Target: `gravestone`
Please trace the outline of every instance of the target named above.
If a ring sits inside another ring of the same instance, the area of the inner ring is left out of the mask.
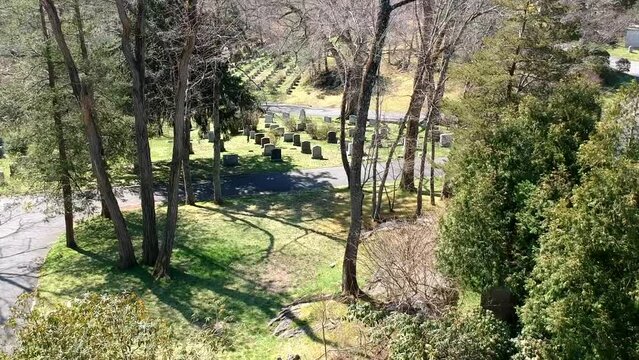
[[[444,148],[449,148],[452,146],[453,140],[453,135],[451,134],[441,134],[440,137],[440,146]]]
[[[274,148],[275,150],[275,145],[271,144],[265,144],[264,146],[263,155],[266,156],[270,156]]]
[[[256,131],[251,130],[249,133],[250,140],[251,139],[255,139]]]
[[[0,159],[3,159],[4,157],[4,150],[3,146],[0,146]]]
[[[349,133],[348,133],[350,138],[353,138],[355,135],[357,129],[355,128],[351,128],[349,129]]]
[[[271,151],[271,161],[274,162],[282,162],[282,150],[278,148],[276,148]]]
[[[495,316],[497,318],[510,324],[515,324],[517,321],[516,306],[517,302],[515,296],[509,289],[501,287],[494,287],[484,291],[481,295],[481,306],[483,309],[491,311]]]
[[[327,134],[327,142],[331,144],[337,144],[337,136],[336,132],[332,131],[329,131]]]
[[[357,121],[357,115],[350,115],[349,118],[349,125],[356,125]]]
[[[5,177],[4,172],[0,171],[0,185],[3,185],[5,181]]]
[[[271,127],[272,124],[270,123],[266,123],[265,126],[266,129],[272,128]]]
[[[224,154],[222,158],[223,160],[223,165],[229,167],[234,166],[238,166],[239,164],[239,156],[236,154]]]
[[[299,119],[300,123],[305,123],[306,121],[306,114],[304,109],[302,109],[300,110]]]
[[[263,149],[266,144],[270,144],[270,138],[266,137],[264,137],[262,138],[260,144]]]
[[[301,152],[305,154],[310,154],[312,153],[311,149],[311,145],[310,141],[305,141],[301,143]]]
[[[312,149],[312,159],[319,159],[319,160],[323,159],[322,154],[322,148],[319,146],[314,146]]]
[[[380,140],[381,139],[388,139],[389,133],[389,129],[387,127],[383,127],[379,129]]]
[[[290,119],[290,113],[286,112],[284,112],[283,114],[282,112],[282,116],[284,120],[285,121],[291,120]]]
[[[293,142],[294,133],[285,133],[284,136],[284,142]]]
[[[214,141],[214,133],[215,135],[214,131],[209,131],[208,134],[208,141],[209,143],[213,143]]]
[[[370,119],[368,120],[370,125],[373,126],[375,126],[377,124],[377,120],[375,119]]]
[[[226,152],[225,146],[225,142],[224,141],[220,141],[220,152]]]
[[[306,129],[306,123],[298,123],[297,126],[297,131],[305,131]]]
[[[293,137],[293,145],[298,147],[301,146],[301,135],[297,134],[296,133]]]
[[[261,141],[265,136],[265,134],[263,133],[256,133],[254,137],[256,146],[257,145],[261,145]]]
[[[328,116],[325,116],[324,118],[324,122],[327,123],[332,123],[332,118]]]
[[[353,144],[351,143],[350,142],[347,146],[347,156],[352,156],[353,148]]]
[[[265,116],[265,123],[268,124],[272,123],[273,121],[273,114],[271,113],[267,113]]]
[[[284,136],[286,129],[283,127],[279,127],[274,129],[274,133],[278,135],[279,136]]]

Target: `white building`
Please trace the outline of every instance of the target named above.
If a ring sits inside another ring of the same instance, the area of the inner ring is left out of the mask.
[[[629,48],[639,48],[639,25],[632,25],[626,29],[626,35],[625,39],[626,47]]]

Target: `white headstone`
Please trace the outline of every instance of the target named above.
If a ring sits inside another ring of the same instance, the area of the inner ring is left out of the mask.
[[[332,122],[332,118],[328,116],[325,116],[324,118],[324,122],[326,123],[330,123]]]

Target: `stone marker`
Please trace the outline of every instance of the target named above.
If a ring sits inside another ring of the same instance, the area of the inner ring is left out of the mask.
[[[274,133],[278,135],[279,136],[284,136],[286,129],[283,127],[279,127],[274,129]]]
[[[274,148],[275,150],[275,145],[271,144],[265,144],[264,146],[263,155],[266,156],[270,156]]]
[[[297,134],[296,133],[293,137],[293,145],[296,146],[301,146],[301,135]]]
[[[271,113],[267,113],[265,116],[265,123],[268,124],[272,123],[273,121],[273,114]]]
[[[332,118],[328,116],[325,116],[324,118],[324,122],[327,123],[332,123]]]
[[[440,146],[444,148],[449,148],[452,146],[453,140],[453,134],[447,133],[449,134],[441,134],[440,137]]]
[[[305,154],[310,154],[312,153],[311,149],[311,145],[310,141],[305,141],[301,143],[301,152]]]
[[[3,185],[5,181],[5,176],[3,171],[0,171],[0,185]]]
[[[349,125],[356,125],[357,121],[357,115],[350,115],[349,118]]]
[[[271,161],[274,162],[282,162],[282,153],[281,155],[282,150],[278,148],[276,148],[271,151]]]
[[[250,140],[251,139],[255,139],[256,131],[251,130],[249,133]]]
[[[270,138],[268,137],[264,137],[262,138],[260,144],[263,149],[266,144],[270,144]]]
[[[265,126],[266,129],[272,128],[271,127],[272,124],[270,123],[266,123]]]
[[[305,131],[306,129],[306,123],[298,123],[297,126],[297,131]]]
[[[299,119],[300,123],[305,123],[306,121],[306,114],[304,109],[302,109],[300,110]]]
[[[286,112],[282,113],[282,116],[285,121],[291,120],[290,119],[290,114],[291,113]]]
[[[353,151],[353,144],[351,143],[349,143],[347,147],[347,156],[351,156]]]
[[[254,137],[256,146],[257,145],[261,145],[261,141],[265,136],[265,134],[263,133],[256,133]]]
[[[379,129],[380,139],[388,139],[389,133],[389,129],[387,127],[383,127]]]
[[[336,132],[332,131],[331,131],[327,133],[327,142],[331,144],[337,144],[337,136]]]
[[[314,146],[312,149],[312,159],[319,159],[319,160],[323,159],[322,154],[322,148],[319,146]]]
[[[209,131],[208,134],[208,141],[209,143],[213,143],[214,141],[214,133],[215,135],[214,131]]]
[[[284,142],[293,142],[294,133],[286,133],[282,136],[284,136]]]
[[[239,156],[236,154],[224,154],[223,157],[223,165],[226,166],[238,166],[239,164]]]
[[[220,141],[220,152],[226,152],[225,145],[224,141]]]
[[[348,133],[351,138],[355,136],[356,130],[356,128],[350,128]]]
[[[3,146],[0,146],[0,159],[3,159],[4,157],[4,150]]]

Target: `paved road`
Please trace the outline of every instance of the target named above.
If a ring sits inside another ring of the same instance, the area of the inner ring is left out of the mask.
[[[320,117],[329,116],[335,118],[340,117],[340,109],[334,108],[321,108],[302,105],[271,103],[266,103],[261,106],[265,111],[271,111],[277,113],[287,112],[292,114],[297,117],[301,109],[305,109],[306,115]],[[384,122],[397,122],[404,118],[405,114],[392,112],[382,112],[381,117]],[[369,119],[375,119],[376,115],[374,109],[369,112]]]
[[[12,336],[3,326],[10,314],[10,310],[20,294],[31,291],[36,288],[39,266],[53,243],[64,233],[64,221],[61,215],[47,215],[46,200],[32,197],[14,198],[0,198],[0,349],[8,345]],[[347,177],[342,167],[293,171],[286,173],[266,173],[229,176],[222,179],[223,196],[232,196],[277,193],[322,188],[330,189],[347,186]],[[118,191],[118,200],[123,210],[138,208],[140,203],[135,187]],[[198,200],[210,200],[212,196],[212,187],[210,182],[194,184]],[[395,161],[392,165],[388,180],[399,178],[401,162]],[[161,202],[165,201],[165,189],[159,187],[156,192],[156,201]],[[367,181],[371,178],[372,171],[369,167],[363,174],[368,174]],[[83,216],[92,216],[94,212],[88,211]],[[97,208],[98,202],[94,202],[92,207]]]
[[[626,74],[628,74],[635,77],[639,77],[639,62],[635,61],[630,61],[631,63],[631,68],[629,72]],[[616,62],[620,59],[616,57],[611,57],[609,58],[610,66],[611,68],[616,69]]]

